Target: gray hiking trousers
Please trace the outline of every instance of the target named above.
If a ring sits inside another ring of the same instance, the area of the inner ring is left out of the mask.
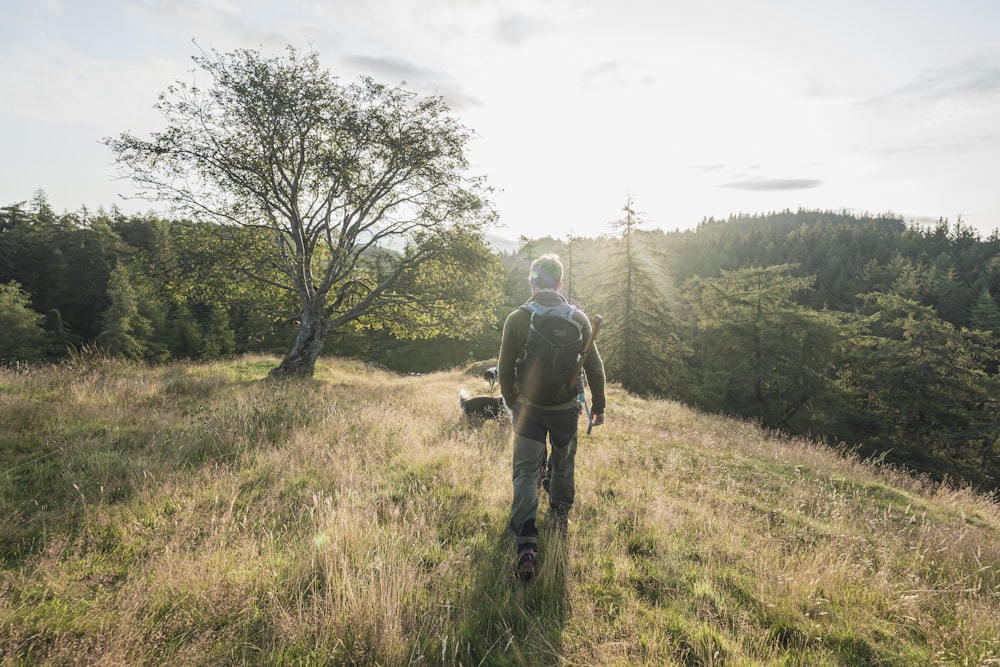
[[[568,512],[574,501],[575,491],[574,471],[577,445],[578,421],[582,408],[579,401],[547,409],[524,403],[516,405],[513,412],[514,431],[513,446],[513,499],[509,529],[514,535],[519,549],[529,546],[537,548],[538,536],[537,522],[539,480],[546,460],[546,440],[550,441],[552,446],[550,462],[552,474],[549,489],[549,502],[553,511]]]

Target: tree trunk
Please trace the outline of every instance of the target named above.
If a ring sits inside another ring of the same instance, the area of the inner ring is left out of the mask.
[[[295,376],[302,377],[312,377],[314,373],[315,363],[321,351],[325,337],[324,330],[324,322],[319,318],[309,317],[302,320],[297,336],[291,347],[285,355],[280,365],[269,372],[269,377],[278,378]]]

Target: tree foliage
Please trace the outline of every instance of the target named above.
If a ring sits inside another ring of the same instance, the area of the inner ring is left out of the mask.
[[[153,322],[140,312],[140,301],[129,275],[128,269],[124,265],[120,265],[113,270],[108,285],[110,304],[102,317],[102,328],[96,342],[109,353],[126,358],[140,359],[146,356],[150,348],[149,344],[153,333]]]
[[[42,356],[45,340],[45,331],[42,326],[44,316],[32,310],[29,296],[16,281],[0,285],[0,330],[3,334],[0,338],[0,361],[34,360]]]
[[[988,289],[983,289],[974,303],[970,311],[969,319],[971,328],[982,331],[990,332],[1000,337],[1000,308]]]
[[[193,59],[210,83],[206,87],[178,82],[168,88],[157,104],[167,127],[146,140],[127,134],[107,141],[127,175],[144,188],[144,197],[169,201],[188,216],[220,222],[217,231],[261,230],[272,248],[264,263],[238,267],[246,277],[285,292],[299,326],[295,340],[274,374],[310,374],[327,335],[358,320],[386,319],[398,330],[425,333],[457,326],[481,328],[491,315],[491,304],[499,298],[493,287],[475,279],[481,264],[469,263],[449,277],[452,285],[465,280],[462,292],[478,298],[462,303],[429,296],[427,278],[417,278],[425,264],[453,265],[458,258],[473,262],[483,254],[467,252],[471,238],[482,244],[482,232],[494,215],[482,180],[465,176],[468,131],[451,118],[441,97],[418,98],[401,87],[390,88],[366,77],[346,86],[321,67],[316,53],[301,54],[290,47],[283,56],[270,57],[248,50],[203,53]]]
[[[866,446],[871,450],[889,452],[889,459],[922,471],[967,479],[979,478],[984,469],[995,471],[1000,460],[1000,426],[996,418],[1000,386],[997,376],[988,372],[989,367],[995,367],[999,351],[984,333],[958,328],[939,317],[934,308],[897,294],[873,293],[865,297],[871,309],[869,334],[864,339],[852,373],[841,377],[865,414],[878,415],[877,428],[867,435]]]
[[[682,350],[683,346],[673,314],[670,285],[666,279],[666,260],[639,231],[640,221],[630,197],[623,209],[624,216],[611,226],[621,234],[612,244],[610,251],[590,289],[590,302],[595,311],[601,313],[605,321],[600,347],[609,379],[620,382],[625,388],[640,394],[666,394],[672,385],[680,383]]]
[[[843,323],[829,313],[812,311],[798,304],[794,297],[812,287],[815,278],[793,276],[796,265],[777,265],[768,267],[724,271],[720,277],[690,279],[687,289],[697,320],[697,332],[694,338],[700,383],[700,402],[721,412],[754,415],[770,426],[792,431],[801,420],[797,416],[813,404],[831,399],[830,373],[842,360]]]

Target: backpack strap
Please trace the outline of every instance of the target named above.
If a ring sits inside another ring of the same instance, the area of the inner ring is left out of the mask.
[[[529,300],[519,308],[526,310],[533,316],[537,314],[542,315],[548,314],[565,308],[569,311],[560,313],[566,318],[575,320],[575,314],[578,309],[576,306],[566,303],[561,303],[554,306],[545,306],[533,300]]]

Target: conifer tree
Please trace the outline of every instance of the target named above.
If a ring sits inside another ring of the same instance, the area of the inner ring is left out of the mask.
[[[866,438],[869,447],[889,453],[889,460],[938,476],[946,475],[995,486],[1000,476],[1000,431],[996,419],[1000,389],[996,377],[985,370],[997,362],[997,350],[981,332],[962,330],[939,317],[933,308],[897,294],[872,293],[865,298],[871,310],[871,332],[851,375],[852,393],[863,409],[878,420],[877,430]]]
[[[73,333],[62,317],[61,312],[57,309],[50,309],[47,313],[45,319],[45,329],[49,337],[46,356],[56,358],[63,356],[80,344],[80,338]]]
[[[45,332],[42,326],[43,316],[31,309],[30,297],[16,281],[6,284],[0,284],[0,329],[3,333],[0,337],[0,360],[15,361],[27,361],[34,360],[41,356],[45,339]]]
[[[229,316],[225,309],[217,305],[210,305],[208,311],[208,316],[204,326],[201,354],[202,358],[211,359],[227,356],[235,351],[235,338],[234,333],[230,326]]]
[[[637,215],[630,195],[623,209],[624,216],[610,225],[619,233],[595,284],[590,289],[588,314],[602,314],[604,322],[599,345],[609,379],[620,382],[625,389],[638,393],[668,395],[672,387],[676,386],[683,371],[682,344],[677,324],[669,308],[675,299],[666,270],[667,259],[638,231],[642,221]]]
[[[111,354],[133,359],[143,358],[149,349],[148,340],[153,332],[152,322],[141,314],[136,292],[132,285],[128,271],[124,264],[120,264],[113,269],[108,285],[109,306],[102,316],[102,328],[97,338],[97,343]]]
[[[179,358],[195,359],[201,356],[201,351],[204,343],[201,330],[190,307],[187,302],[181,301],[171,307],[169,321],[167,326],[168,346],[171,356]]]
[[[1000,308],[995,300],[987,289],[982,290],[982,291],[972,307],[970,317],[970,328],[982,331],[991,332],[996,335],[1000,335]]]
[[[836,366],[842,353],[841,324],[832,313],[811,311],[797,304],[794,297],[812,286],[814,277],[793,276],[796,265],[780,265],[762,268],[725,271],[717,278],[696,278],[685,284],[698,322],[694,345],[694,369],[700,378],[699,403],[710,409],[762,419],[768,425],[794,431],[803,420],[799,412],[812,409],[825,414],[825,404],[833,399],[829,371]]]

